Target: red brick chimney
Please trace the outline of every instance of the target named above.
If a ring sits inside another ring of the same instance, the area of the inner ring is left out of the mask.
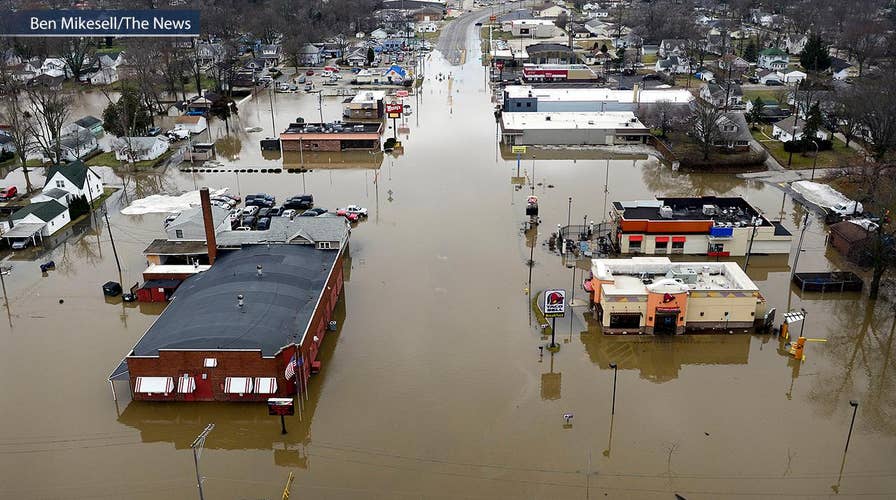
[[[215,232],[215,228],[212,215],[211,208],[209,191],[207,187],[200,188],[201,207],[208,251],[209,263],[214,264],[216,257],[217,249]]]

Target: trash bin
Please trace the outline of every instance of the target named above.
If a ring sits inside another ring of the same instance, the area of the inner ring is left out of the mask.
[[[335,320],[331,320],[328,324],[328,330],[331,331],[335,331],[337,328],[337,323]]]
[[[122,293],[122,289],[121,285],[117,282],[109,281],[102,286],[103,293],[104,295],[112,297],[120,295]]]

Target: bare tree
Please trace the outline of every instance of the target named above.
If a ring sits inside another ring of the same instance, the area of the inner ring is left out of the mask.
[[[41,151],[53,164],[59,164],[62,158],[61,130],[70,115],[72,100],[70,95],[58,89],[45,85],[34,85],[27,88],[27,96],[31,107],[31,111],[35,118],[34,122],[33,135]]]
[[[855,87],[856,97],[852,102],[856,111],[861,113],[866,142],[869,146],[869,151],[876,162],[881,163],[896,147],[896,82],[892,77],[894,68],[889,66],[873,76],[868,76],[857,82]]]
[[[687,106],[675,105],[665,99],[652,104],[646,105],[644,111],[639,118],[646,124],[652,128],[659,129],[662,137],[666,137],[667,133],[676,129],[684,123],[688,122],[687,110]]]
[[[90,61],[94,54],[95,44],[90,38],[79,37],[81,38],[63,38],[59,39],[61,43],[58,49],[61,55],[61,59],[65,62],[72,76],[76,81],[88,70]]]
[[[866,65],[871,64],[878,58],[884,55],[885,49],[885,39],[887,31],[885,24],[875,18],[876,12],[870,12],[861,8],[848,9],[853,13],[845,22],[841,38],[841,44],[846,48],[853,59],[857,62],[859,77],[863,74]]]
[[[721,130],[719,122],[724,113],[712,104],[701,99],[697,99],[689,120],[689,126],[690,134],[695,140],[700,147],[703,154],[703,159],[707,161],[716,141],[721,138]]]
[[[0,87],[7,89],[7,96],[0,109],[0,120],[8,126],[7,132],[15,149],[15,153],[21,165],[26,184],[26,194],[33,190],[27,165],[27,158],[29,154],[36,146],[34,134],[35,123],[34,118],[28,110],[24,101],[23,91],[19,82],[11,80],[0,82]]]

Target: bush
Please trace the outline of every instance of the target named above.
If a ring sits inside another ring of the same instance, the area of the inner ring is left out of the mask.
[[[815,144],[813,144],[811,140],[801,140],[797,141],[789,141],[783,143],[784,151],[790,153],[796,153],[815,152]],[[818,151],[824,151],[831,150],[833,146],[833,141],[817,139],[815,141],[818,145]]]
[[[70,217],[72,221],[73,220],[87,213],[89,213],[90,209],[90,205],[85,194],[80,196],[75,196],[70,199],[69,204]]]
[[[14,158],[15,154],[13,152],[3,151],[4,152],[0,152],[0,163],[7,161],[13,158]]]

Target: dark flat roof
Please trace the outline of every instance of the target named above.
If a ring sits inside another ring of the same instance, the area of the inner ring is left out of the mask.
[[[207,246],[205,241],[186,241],[159,239],[155,239],[143,251],[144,255],[185,255],[208,254]]]
[[[130,356],[157,356],[160,350],[260,350],[263,356],[273,356],[284,346],[292,343],[294,334],[304,335],[326,281],[339,252],[320,250],[308,245],[259,245],[222,253],[208,271],[191,276],[181,284],[167,308],[138,342]],[[244,295],[244,307],[238,307],[237,295]],[[264,266],[262,278],[257,276],[256,265]]]
[[[340,123],[291,123],[284,133],[317,133],[321,134],[328,133],[375,133],[379,132],[382,125],[380,122],[344,122]]]
[[[691,221],[700,220],[724,222],[744,222],[748,225],[753,217],[761,214],[741,197],[724,197],[706,196],[704,197],[680,198],[657,198],[662,204],[672,208],[672,218],[665,218],[660,215],[660,207],[654,206],[623,207],[623,202],[613,201],[613,207],[620,212],[625,220],[686,220]],[[703,214],[703,205],[713,205],[716,209],[716,214],[712,215]],[[762,226],[771,224],[763,218]],[[624,202],[628,204],[637,202]]]

